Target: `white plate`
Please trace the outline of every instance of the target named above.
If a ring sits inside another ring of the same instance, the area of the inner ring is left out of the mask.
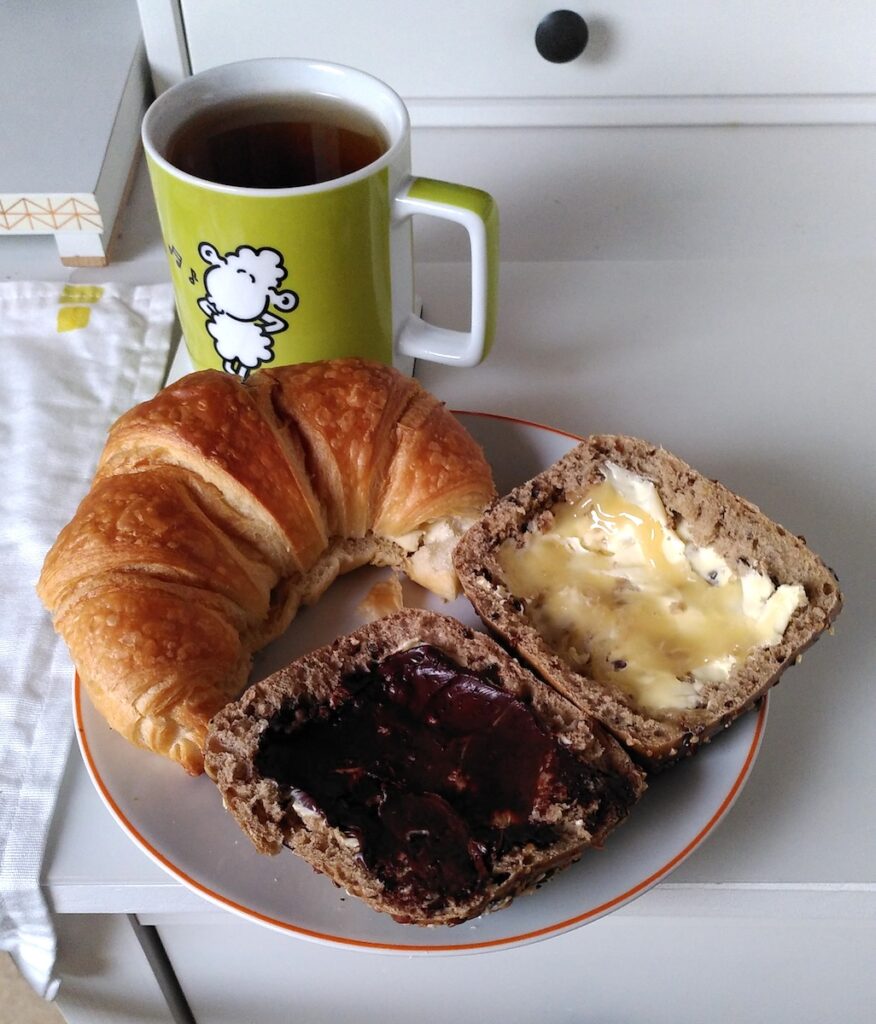
[[[77,735],[86,764],[100,795],[127,834],[165,870],[208,900],[261,924],[312,941],[367,950],[408,954],[480,952],[517,945],[559,934],[610,913],[662,880],[712,832],[740,791],[754,763],[766,721],[766,701],[696,757],[651,781],[649,790],[623,826],[609,837],[604,850],[592,851],[533,895],[517,899],[509,908],[456,927],[421,928],[400,925],[349,896],[288,851],[274,857],[259,856],[222,805],[218,791],[206,776],[190,779],[174,763],[134,748],[110,730],[76,682],[74,692]],[[553,429],[505,418],[463,412],[459,418],[482,445],[495,471],[500,494],[541,471],[572,447],[576,439]],[[318,605],[299,614],[286,636],[265,650],[256,661],[253,678],[260,678],[297,656],[361,624],[355,607],[385,570],[365,569],[338,580]],[[406,604],[444,611],[475,627],[481,625],[464,597],[448,606],[413,584],[406,584]]]

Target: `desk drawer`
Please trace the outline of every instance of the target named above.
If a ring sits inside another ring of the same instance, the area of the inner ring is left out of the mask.
[[[325,947],[217,915],[207,922],[159,924],[160,937],[198,1024],[288,1024],[291,1020],[315,1024],[354,1021],[358,1024],[431,1024],[487,1022],[573,1024],[583,1021],[648,1021],[652,1024],[675,1024],[680,1014],[718,1024],[734,1024],[741,1020],[772,1020],[811,1024],[840,1019],[847,1024],[869,1024],[876,985],[867,957],[874,939],[874,924],[868,921],[801,922],[723,918],[645,918],[616,915],[567,934],[528,946],[469,956],[397,956]],[[675,951],[669,964],[663,950]]]
[[[180,0],[192,71],[234,60],[263,56],[294,55],[329,59],[358,66],[388,80],[405,98],[412,99],[763,96],[876,93],[876,62],[872,57],[876,34],[876,7],[868,0],[848,0],[840,6],[796,0],[712,0],[708,3],[673,0],[657,3],[628,0],[574,7],[590,25],[590,41],[581,56],[568,63],[552,64],[538,54],[533,40],[537,24],[555,7],[545,0],[499,0],[427,2],[420,0],[344,0],[332,4],[263,0],[242,4],[234,0]]]

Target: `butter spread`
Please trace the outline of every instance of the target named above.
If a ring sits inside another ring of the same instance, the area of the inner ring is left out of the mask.
[[[450,559],[454,547],[460,536],[476,521],[476,517],[468,515],[457,515],[440,519],[404,534],[399,534],[389,538],[409,553],[413,553],[424,547],[440,549],[442,555]]]
[[[424,585],[446,599],[451,600],[458,595],[457,581],[452,560],[453,552],[460,538],[473,523],[476,517],[468,515],[454,515],[440,519],[408,533],[387,537],[410,554],[405,571],[411,579]]]
[[[683,710],[704,705],[703,684],[725,682],[735,664],[755,648],[778,644],[795,609],[807,602],[800,585],[781,584],[777,589],[769,577],[750,568],[737,573],[714,548],[696,546],[684,524],[673,530],[654,483],[607,461],[602,468],[603,480],[589,488],[579,499],[554,505],[548,528],[528,532],[522,545],[508,539],[497,553],[510,591],[524,602],[530,619],[549,645],[579,670],[598,681],[618,688],[645,711]]]

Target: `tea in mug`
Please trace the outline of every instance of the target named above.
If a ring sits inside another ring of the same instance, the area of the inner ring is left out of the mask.
[[[178,169],[200,179],[223,185],[258,189],[282,189],[314,185],[347,175],[370,165],[387,150],[388,144],[381,128],[364,111],[330,98],[285,96],[246,99],[211,107],[182,124],[170,139],[165,156]]]

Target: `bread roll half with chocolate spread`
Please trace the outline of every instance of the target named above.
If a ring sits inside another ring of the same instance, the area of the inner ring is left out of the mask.
[[[206,741],[205,768],[222,792],[224,803],[261,853],[277,853],[285,845],[341,886],[401,923],[452,925],[498,908],[603,841],[644,791],[644,776],[608,734],[507,655],[491,639],[444,616],[404,609],[306,656],[251,688],[212,719]]]

